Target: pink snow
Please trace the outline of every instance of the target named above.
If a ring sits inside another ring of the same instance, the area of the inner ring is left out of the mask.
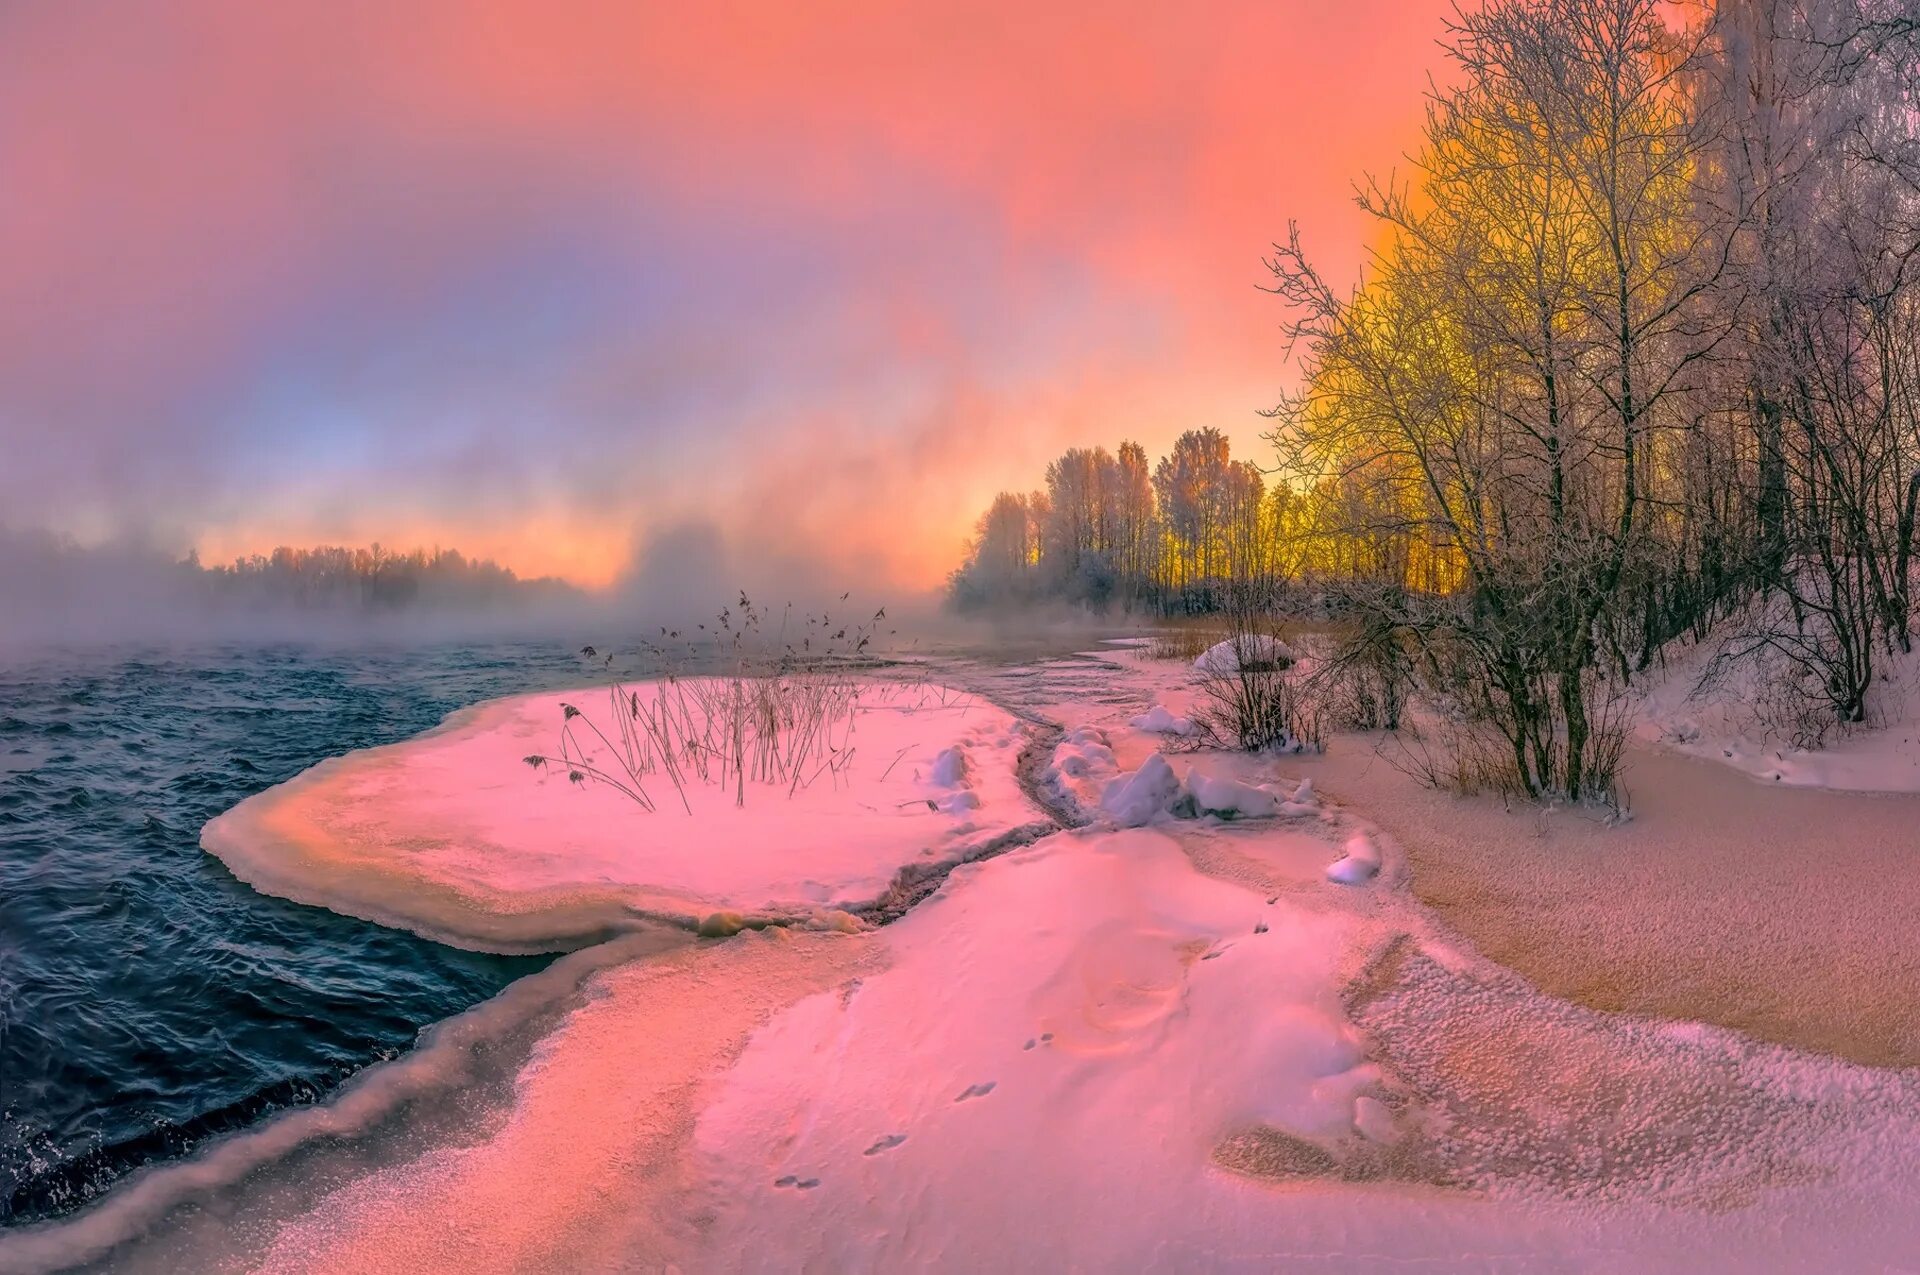
[[[98,1230],[218,1179],[230,1193],[202,1212],[207,1257],[235,1240],[265,1269],[408,1269],[995,1270],[1531,1269],[1673,1271],[1880,1269],[1916,1251],[1916,1081],[1699,1027],[1596,1013],[1550,998],[1476,955],[1379,866],[1397,848],[1274,758],[1207,753],[1167,757],[1110,702],[1069,704],[1048,775],[1097,822],[954,870],[939,890],[883,929],[750,932],[725,942],[568,957],[535,979],[577,978],[548,1020],[521,1008],[488,1035],[515,989],[326,1105],[223,1143],[206,1159],[162,1169],[82,1218]],[[882,886],[904,865],[955,862],[1033,815],[1013,774],[1022,732],[1011,716],[980,703],[887,702],[875,693],[846,780],[785,801],[700,799],[695,816],[637,813],[608,794],[529,777],[518,758],[548,737],[560,697],[522,697],[458,715],[433,736],[330,763],[209,828],[208,844],[274,887],[468,934],[520,917],[546,935],[577,921],[555,899],[594,899],[618,908],[768,907],[802,920]],[[248,1158],[303,1118],[357,1111],[347,1173],[323,1157]],[[410,1068],[430,1066],[471,1122],[427,1135],[396,1114],[421,1101]],[[496,1086],[459,1080],[500,1041],[538,1021],[537,1041]],[[1127,654],[1112,663],[1137,704],[1172,680]],[[1595,1185],[1623,1156],[1647,1171]],[[1336,796],[1350,782],[1316,762]]]
[[[742,804],[731,785],[688,783],[689,815],[669,785],[654,777],[652,813],[604,783],[570,783],[564,766],[529,767],[526,756],[555,751],[564,702],[606,712],[605,689],[516,696],[466,709],[426,736],[329,761],[241,804],[205,827],[202,843],[243,879],[267,891],[467,946],[508,950],[567,947],[643,916],[688,925],[717,910],[772,917],[827,916],[874,902],[901,870],[946,866],[1045,818],[1019,788],[1014,765],[1027,734],[1011,714],[970,696],[876,683],[862,694],[840,766],[797,788],[748,782]]]

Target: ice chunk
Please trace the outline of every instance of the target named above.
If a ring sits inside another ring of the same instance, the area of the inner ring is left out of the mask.
[[[1278,813],[1280,805],[1278,798],[1270,790],[1226,776],[1212,776],[1195,771],[1188,776],[1188,788],[1198,809],[1209,813],[1248,818],[1268,817]]]

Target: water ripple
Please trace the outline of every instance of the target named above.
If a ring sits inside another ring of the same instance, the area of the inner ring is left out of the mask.
[[[197,847],[200,826],[232,804],[332,754],[405,737],[432,726],[451,709],[492,695],[566,683],[579,669],[558,647],[517,645],[365,651],[241,648],[48,658],[0,667],[0,1225],[62,1213],[86,1202],[127,1171],[244,1124],[277,1107],[315,1101],[361,1068],[408,1048],[420,1028],[479,1001],[542,962],[475,955],[253,892]]]

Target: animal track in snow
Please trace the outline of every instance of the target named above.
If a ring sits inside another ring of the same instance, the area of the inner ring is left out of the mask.
[[[997,1085],[997,1081],[988,1081],[970,1085],[953,1100],[957,1103],[978,1097],[985,1096],[993,1091]]]
[[[901,1144],[906,1140],[907,1134],[891,1134],[878,1139],[862,1153],[867,1156],[874,1156]]]

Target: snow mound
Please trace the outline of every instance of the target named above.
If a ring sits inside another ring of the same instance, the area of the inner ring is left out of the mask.
[[[1380,856],[1376,844],[1366,832],[1360,832],[1350,838],[1346,845],[1343,857],[1329,865],[1326,870],[1326,879],[1343,884],[1362,884],[1376,876],[1380,867]]]
[[[1088,821],[1098,810],[1106,787],[1118,773],[1117,760],[1106,735],[1097,729],[1081,728],[1066,733],[1054,749],[1048,767],[1043,771],[1040,782],[1045,791],[1078,821]]]
[[[1162,705],[1156,704],[1146,713],[1132,718],[1129,723],[1132,728],[1149,733],[1171,735],[1184,737],[1194,735],[1196,726],[1190,717],[1178,716]]]
[[[1283,802],[1271,789],[1249,783],[1227,776],[1207,775],[1196,770],[1189,773],[1187,787],[1199,812],[1246,818],[1268,817],[1280,813]]]
[[[953,745],[941,751],[934,760],[929,781],[937,786],[951,788],[966,786],[969,769],[969,761],[967,751],[959,745]]]
[[[1121,774],[1108,782],[1099,800],[1099,813],[1107,823],[1117,827],[1139,827],[1167,818],[1186,818],[1207,815],[1231,819],[1254,819],[1310,814],[1318,810],[1308,780],[1295,787],[1291,797],[1283,797],[1273,785],[1252,782],[1229,773],[1215,773],[1204,758],[1189,762],[1184,776],[1177,772],[1163,754],[1152,754],[1137,771]]]
[[[1170,814],[1185,795],[1182,783],[1165,757],[1157,753],[1148,757],[1138,770],[1116,777],[1107,784],[1100,799],[1100,810],[1107,820],[1119,827],[1140,827]]]
[[[1276,637],[1262,634],[1254,634],[1217,643],[1195,659],[1194,668],[1201,674],[1230,675],[1239,671],[1243,661],[1249,664],[1275,665],[1283,668],[1295,663],[1298,657],[1291,647]]]
[[[803,785],[686,783],[687,810],[664,777],[652,776],[656,809],[649,813],[609,784],[573,781],[555,766],[529,767],[527,755],[553,752],[565,703],[590,718],[600,689],[499,699],[455,714],[439,729],[411,740],[333,759],[240,804],[206,825],[201,844],[257,889],[468,947],[504,951],[564,950],[649,920],[690,928],[717,911],[773,920],[860,909],[883,896],[902,867],[923,871],[972,858],[1002,837],[1045,826],[1043,814],[1021,790],[1014,767],[1026,734],[1014,717],[973,696],[940,690],[862,692],[834,771]]]

